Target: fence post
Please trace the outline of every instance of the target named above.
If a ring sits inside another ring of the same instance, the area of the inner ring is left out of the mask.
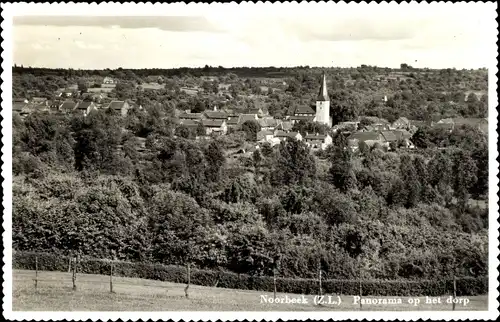
[[[35,290],[37,290],[38,278],[38,258],[36,255],[35,260]]]
[[[185,288],[185,297],[188,298],[189,296],[188,291],[190,284],[190,263],[187,263],[187,286]]]
[[[112,278],[113,280],[113,263],[114,262],[110,261],[110,293],[114,293],[113,288],[113,283]]]
[[[276,299],[276,289],[277,291],[276,284],[276,272],[274,268],[273,270],[273,277],[274,293],[273,298]]]
[[[362,310],[362,300],[361,302],[362,298],[362,280],[360,276],[359,284],[359,288],[360,304],[360,310]]]
[[[72,275],[73,288],[74,292],[77,288],[76,285],[76,257],[73,257]]]
[[[456,277],[454,274],[453,279],[453,310],[455,310],[455,306],[456,306],[455,302],[456,296]]]
[[[360,306],[360,310],[362,310],[362,267],[360,258],[358,256],[358,262],[359,268],[358,266],[359,272],[359,288]]]
[[[322,296],[322,272],[320,267],[319,272],[319,296]]]

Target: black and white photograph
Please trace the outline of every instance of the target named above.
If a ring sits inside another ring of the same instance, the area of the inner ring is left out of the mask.
[[[496,2],[368,3],[232,3],[121,4],[117,3],[2,4],[2,66],[3,292],[3,315],[10,320],[165,319],[210,320],[371,319],[496,319],[498,315],[498,243],[497,56],[497,6]]]

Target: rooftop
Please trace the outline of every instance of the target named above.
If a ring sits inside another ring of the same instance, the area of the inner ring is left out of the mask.
[[[349,136],[349,140],[367,141],[372,140],[380,140],[381,134],[378,132],[370,131],[372,132],[356,132],[352,134]]]
[[[205,119],[201,121],[203,126],[206,127],[221,127],[225,122],[225,120],[217,119]]]
[[[114,110],[120,110],[124,107],[125,103],[125,101],[112,101],[108,106],[108,108],[110,108]]]
[[[326,75],[323,73],[321,85],[318,96],[317,101],[329,101],[328,91],[326,81]]]

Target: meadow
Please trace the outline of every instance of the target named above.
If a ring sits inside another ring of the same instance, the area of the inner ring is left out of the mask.
[[[28,270],[13,270],[13,310],[18,311],[326,311],[354,311],[362,309],[364,311],[401,311],[418,310],[422,311],[437,310],[441,311],[452,310],[452,305],[445,302],[447,296],[441,297],[442,304],[425,304],[426,297],[418,297],[420,305],[408,304],[409,297],[401,297],[402,304],[391,305],[377,304],[364,304],[361,309],[358,304],[354,304],[354,296],[341,296],[340,305],[332,304],[314,305],[314,296],[307,295],[308,304],[266,303],[261,299],[267,295],[268,300],[273,298],[273,293],[267,292],[238,290],[190,285],[188,299],[184,292],[185,284],[172,283],[134,278],[113,277],[113,293],[110,292],[110,277],[103,275],[77,274],[77,290],[73,292],[71,273],[38,271],[38,285],[36,289],[34,284],[35,272]],[[487,310],[487,295],[466,297],[470,301],[467,306],[457,304],[455,309],[471,311]],[[277,292],[277,298],[301,298],[296,294],[287,294]],[[363,297],[364,301],[375,297]],[[337,295],[331,297],[336,301]]]

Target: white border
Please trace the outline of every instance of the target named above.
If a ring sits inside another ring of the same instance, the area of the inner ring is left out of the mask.
[[[65,320],[118,320],[160,319],[187,320],[225,320],[262,319],[270,320],[309,319],[332,319],[336,320],[349,319],[398,319],[402,320],[431,319],[457,320],[468,319],[496,319],[499,315],[497,298],[498,294],[498,233],[498,175],[497,126],[498,105],[497,90],[497,58],[492,53],[490,62],[484,62],[489,69],[489,88],[488,92],[489,100],[489,236],[489,311],[444,311],[375,312],[371,311],[355,312],[176,312],[12,312],[12,234],[11,230],[12,222],[12,120],[12,41],[12,16],[18,15],[157,15],[168,10],[168,15],[190,15],[201,14],[209,8],[223,11],[237,4],[233,3],[229,4],[188,4],[180,3],[161,5],[127,3],[79,4],[35,4],[31,3],[1,4],[3,10],[2,35],[3,40],[2,65],[2,141],[4,145],[2,149],[2,170],[4,198],[3,234],[4,256],[3,310],[5,318],[11,320]],[[493,30],[497,31],[496,15],[496,3],[488,3],[492,6],[491,17],[479,17],[489,34]],[[252,3],[245,3],[245,10],[261,10]],[[453,4],[440,2],[431,5],[447,6]],[[380,4],[385,6],[399,5],[393,2]],[[426,3],[412,4],[405,3],[404,5],[430,5]],[[296,10],[299,5],[285,7]],[[316,3],[307,5],[325,5]],[[498,34],[495,34],[494,43]]]

